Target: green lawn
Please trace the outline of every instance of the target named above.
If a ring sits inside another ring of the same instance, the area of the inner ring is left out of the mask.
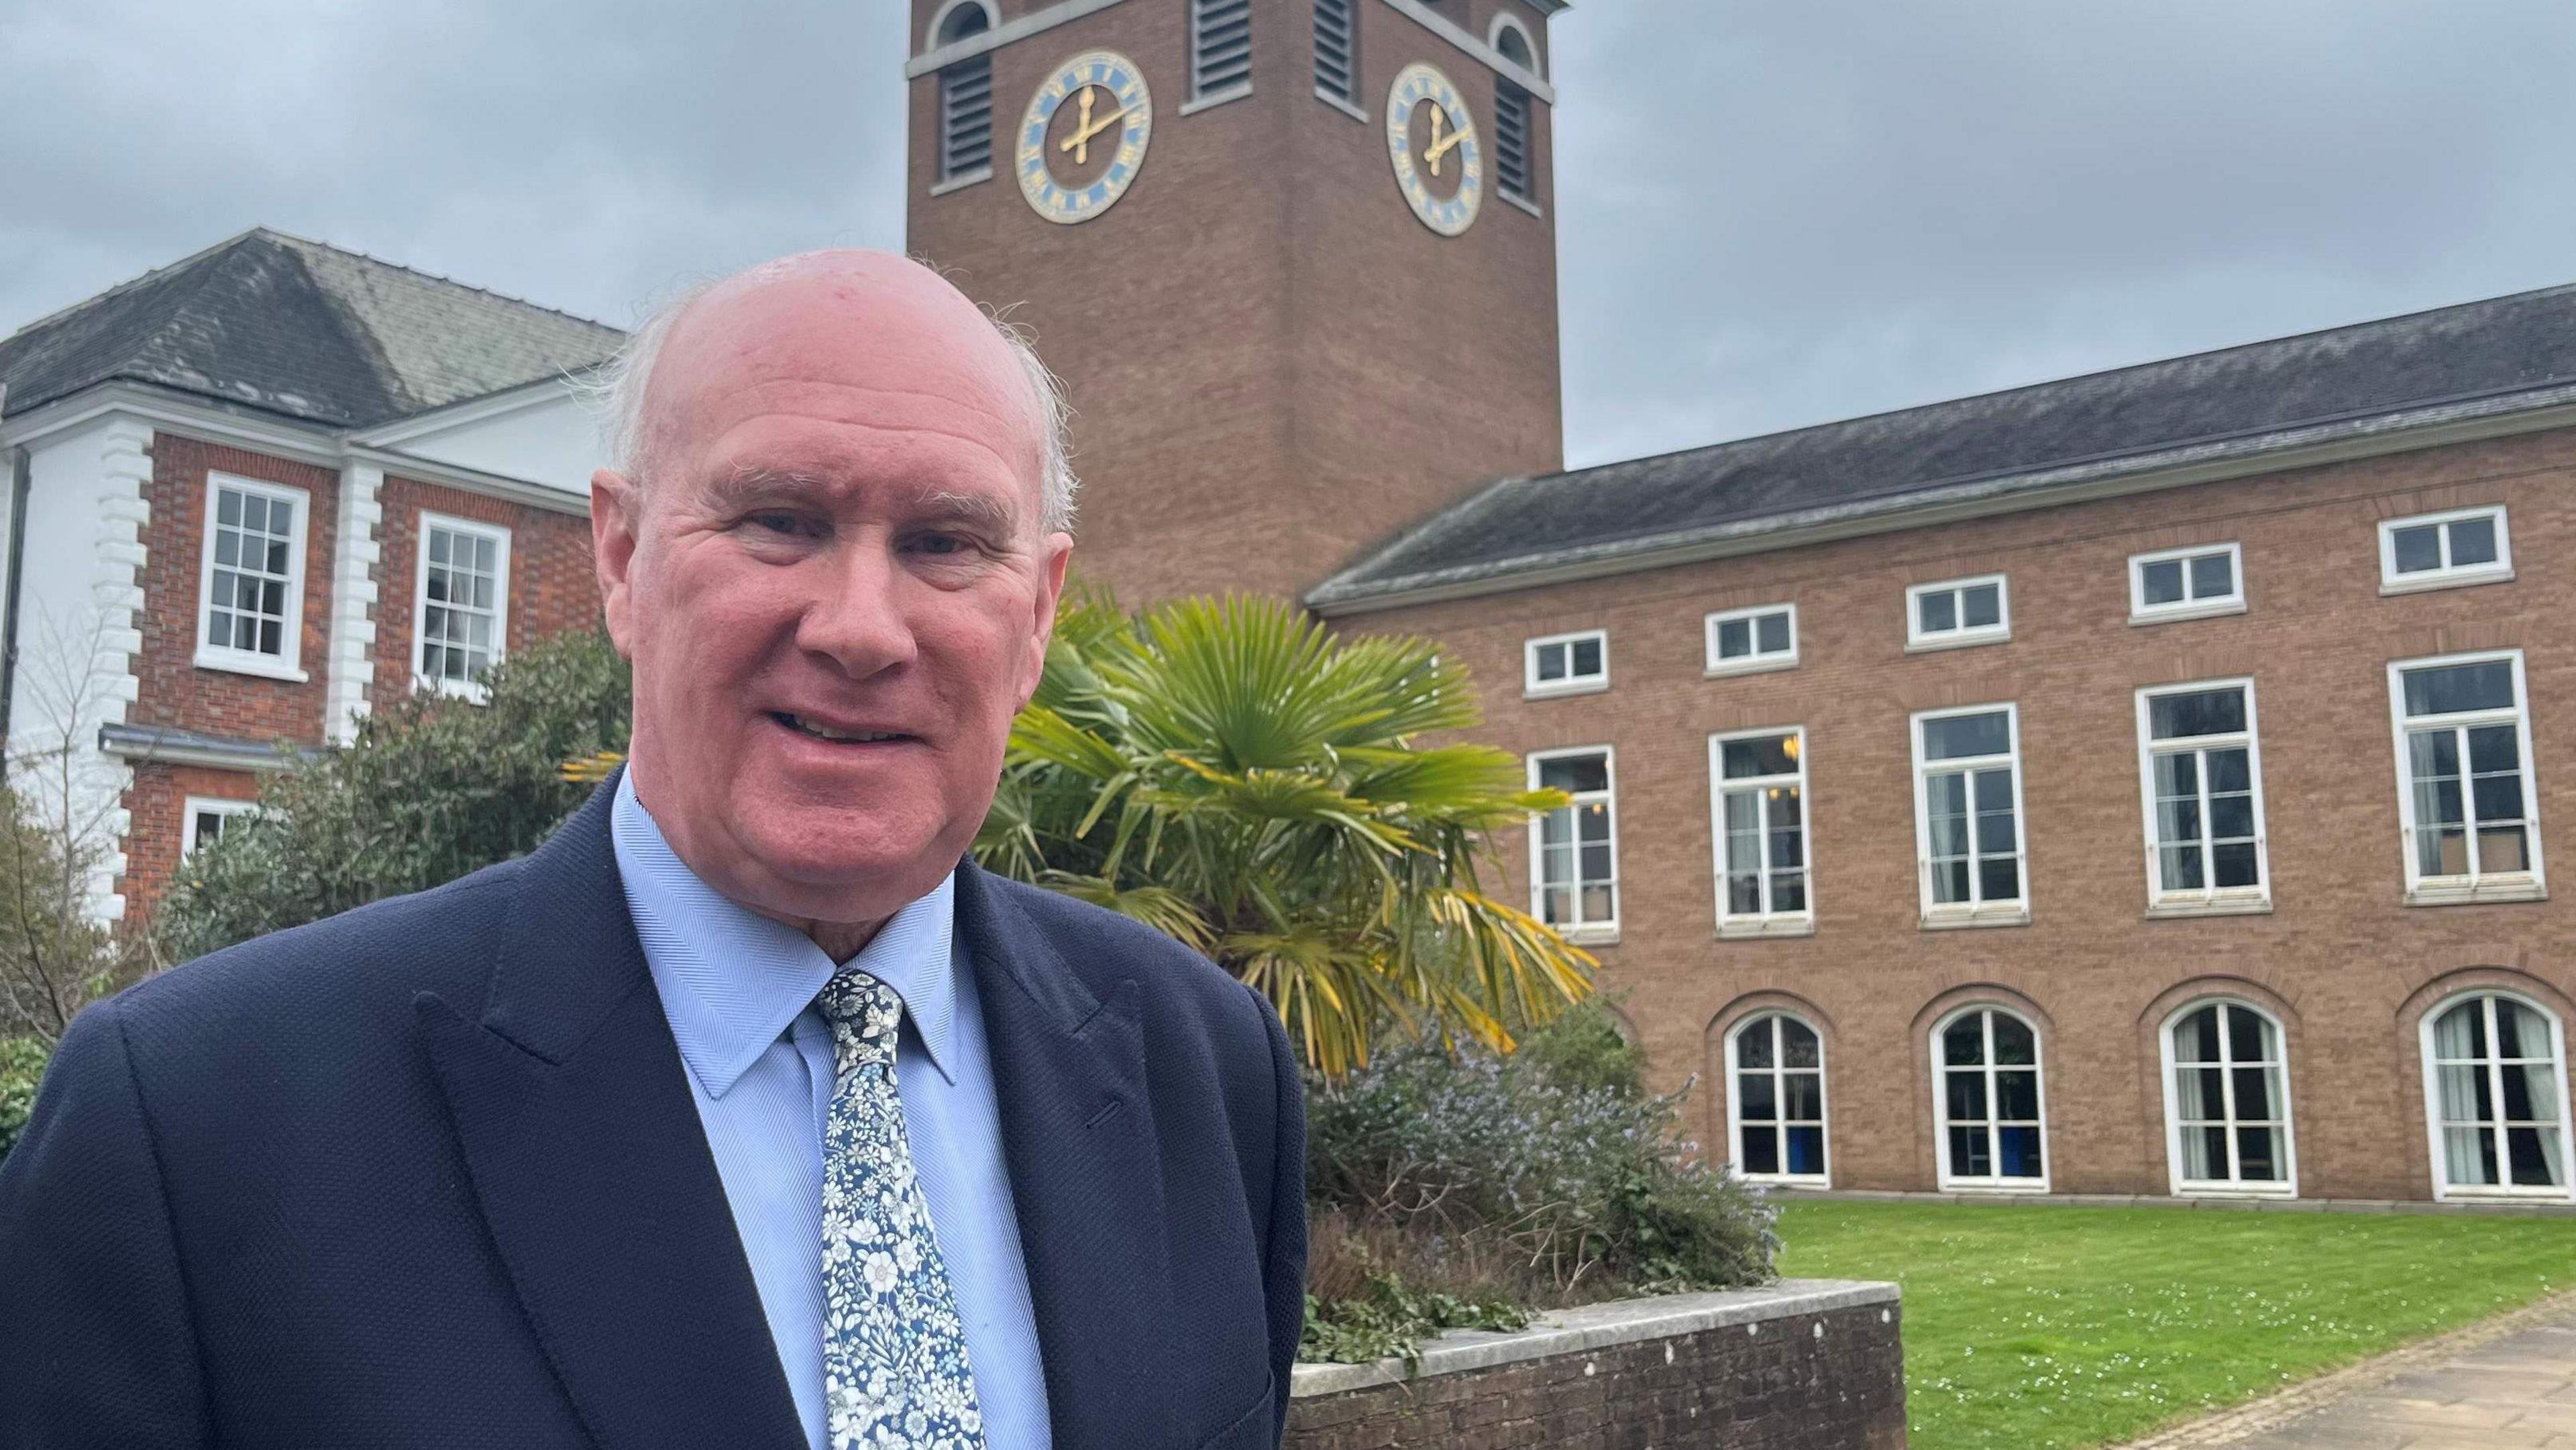
[[[2113,1443],[2202,1410],[2242,1401],[2294,1380],[2523,1303],[2576,1282],[2576,1219],[1794,1201],[1782,1210],[1783,1274],[1901,1282],[1913,1450],[2036,1450]]]

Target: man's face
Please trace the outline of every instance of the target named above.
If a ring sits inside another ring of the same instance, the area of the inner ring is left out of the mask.
[[[878,254],[827,252],[721,285],[682,315],[653,371],[646,404],[654,441],[636,480],[604,472],[594,482],[594,529],[609,629],[635,668],[634,770],[641,799],[683,860],[727,896],[772,916],[799,922],[873,923],[935,886],[966,850],[992,801],[1011,719],[1037,686],[1070,541],[1040,527],[1041,418],[1016,360],[975,307],[925,268]]]

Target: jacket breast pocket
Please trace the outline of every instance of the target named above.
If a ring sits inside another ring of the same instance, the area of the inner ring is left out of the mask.
[[[1279,1440],[1276,1410],[1277,1385],[1274,1381],[1248,1411],[1225,1428],[1199,1444],[1195,1450],[1276,1450]]]

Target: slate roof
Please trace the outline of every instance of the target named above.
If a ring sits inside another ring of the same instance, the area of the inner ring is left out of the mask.
[[[1307,593],[1308,603],[1324,611],[1433,587],[1512,587],[1509,580],[1719,539],[1733,539],[1875,510],[1893,512],[1981,489],[1991,492],[2048,478],[2145,470],[2184,457],[2243,452],[2446,406],[2552,402],[2551,391],[2576,389],[2576,284],[2536,291],[1642,459],[1549,475],[1502,479],[1395,535]]]
[[[614,352],[624,335],[612,327],[261,227],[30,324],[0,342],[0,373],[8,414],[17,415],[99,383],[121,380],[149,383],[331,429],[364,427],[596,364]]]

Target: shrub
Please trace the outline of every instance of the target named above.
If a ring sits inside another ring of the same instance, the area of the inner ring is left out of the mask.
[[[1773,1276],[1775,1210],[1757,1190],[1692,1157],[1695,1147],[1677,1134],[1683,1095],[1657,1096],[1643,1089],[1638,1051],[1619,1038],[1605,1008],[1589,1002],[1570,1011],[1511,1057],[1400,1046],[1344,1081],[1310,1088],[1311,1288],[1326,1328],[1357,1325],[1381,1345],[1442,1326],[1425,1319],[1384,1327],[1411,1295],[1418,1307],[1518,1305],[1548,1307],[1632,1295],[1764,1283]],[[1310,1353],[1342,1349],[1328,1336],[1310,1340]]]
[[[183,959],[393,895],[423,890],[535,848],[592,788],[564,777],[563,761],[625,746],[630,729],[629,670],[601,632],[572,632],[551,637],[505,657],[488,673],[488,704],[425,693],[393,703],[363,720],[351,746],[314,755],[268,781],[258,814],[236,820],[214,846],[193,853],[154,922],[173,959]]]
[[[0,1039],[0,1157],[5,1157],[23,1131],[31,1113],[36,1093],[50,1055],[44,1043],[32,1038]]]

